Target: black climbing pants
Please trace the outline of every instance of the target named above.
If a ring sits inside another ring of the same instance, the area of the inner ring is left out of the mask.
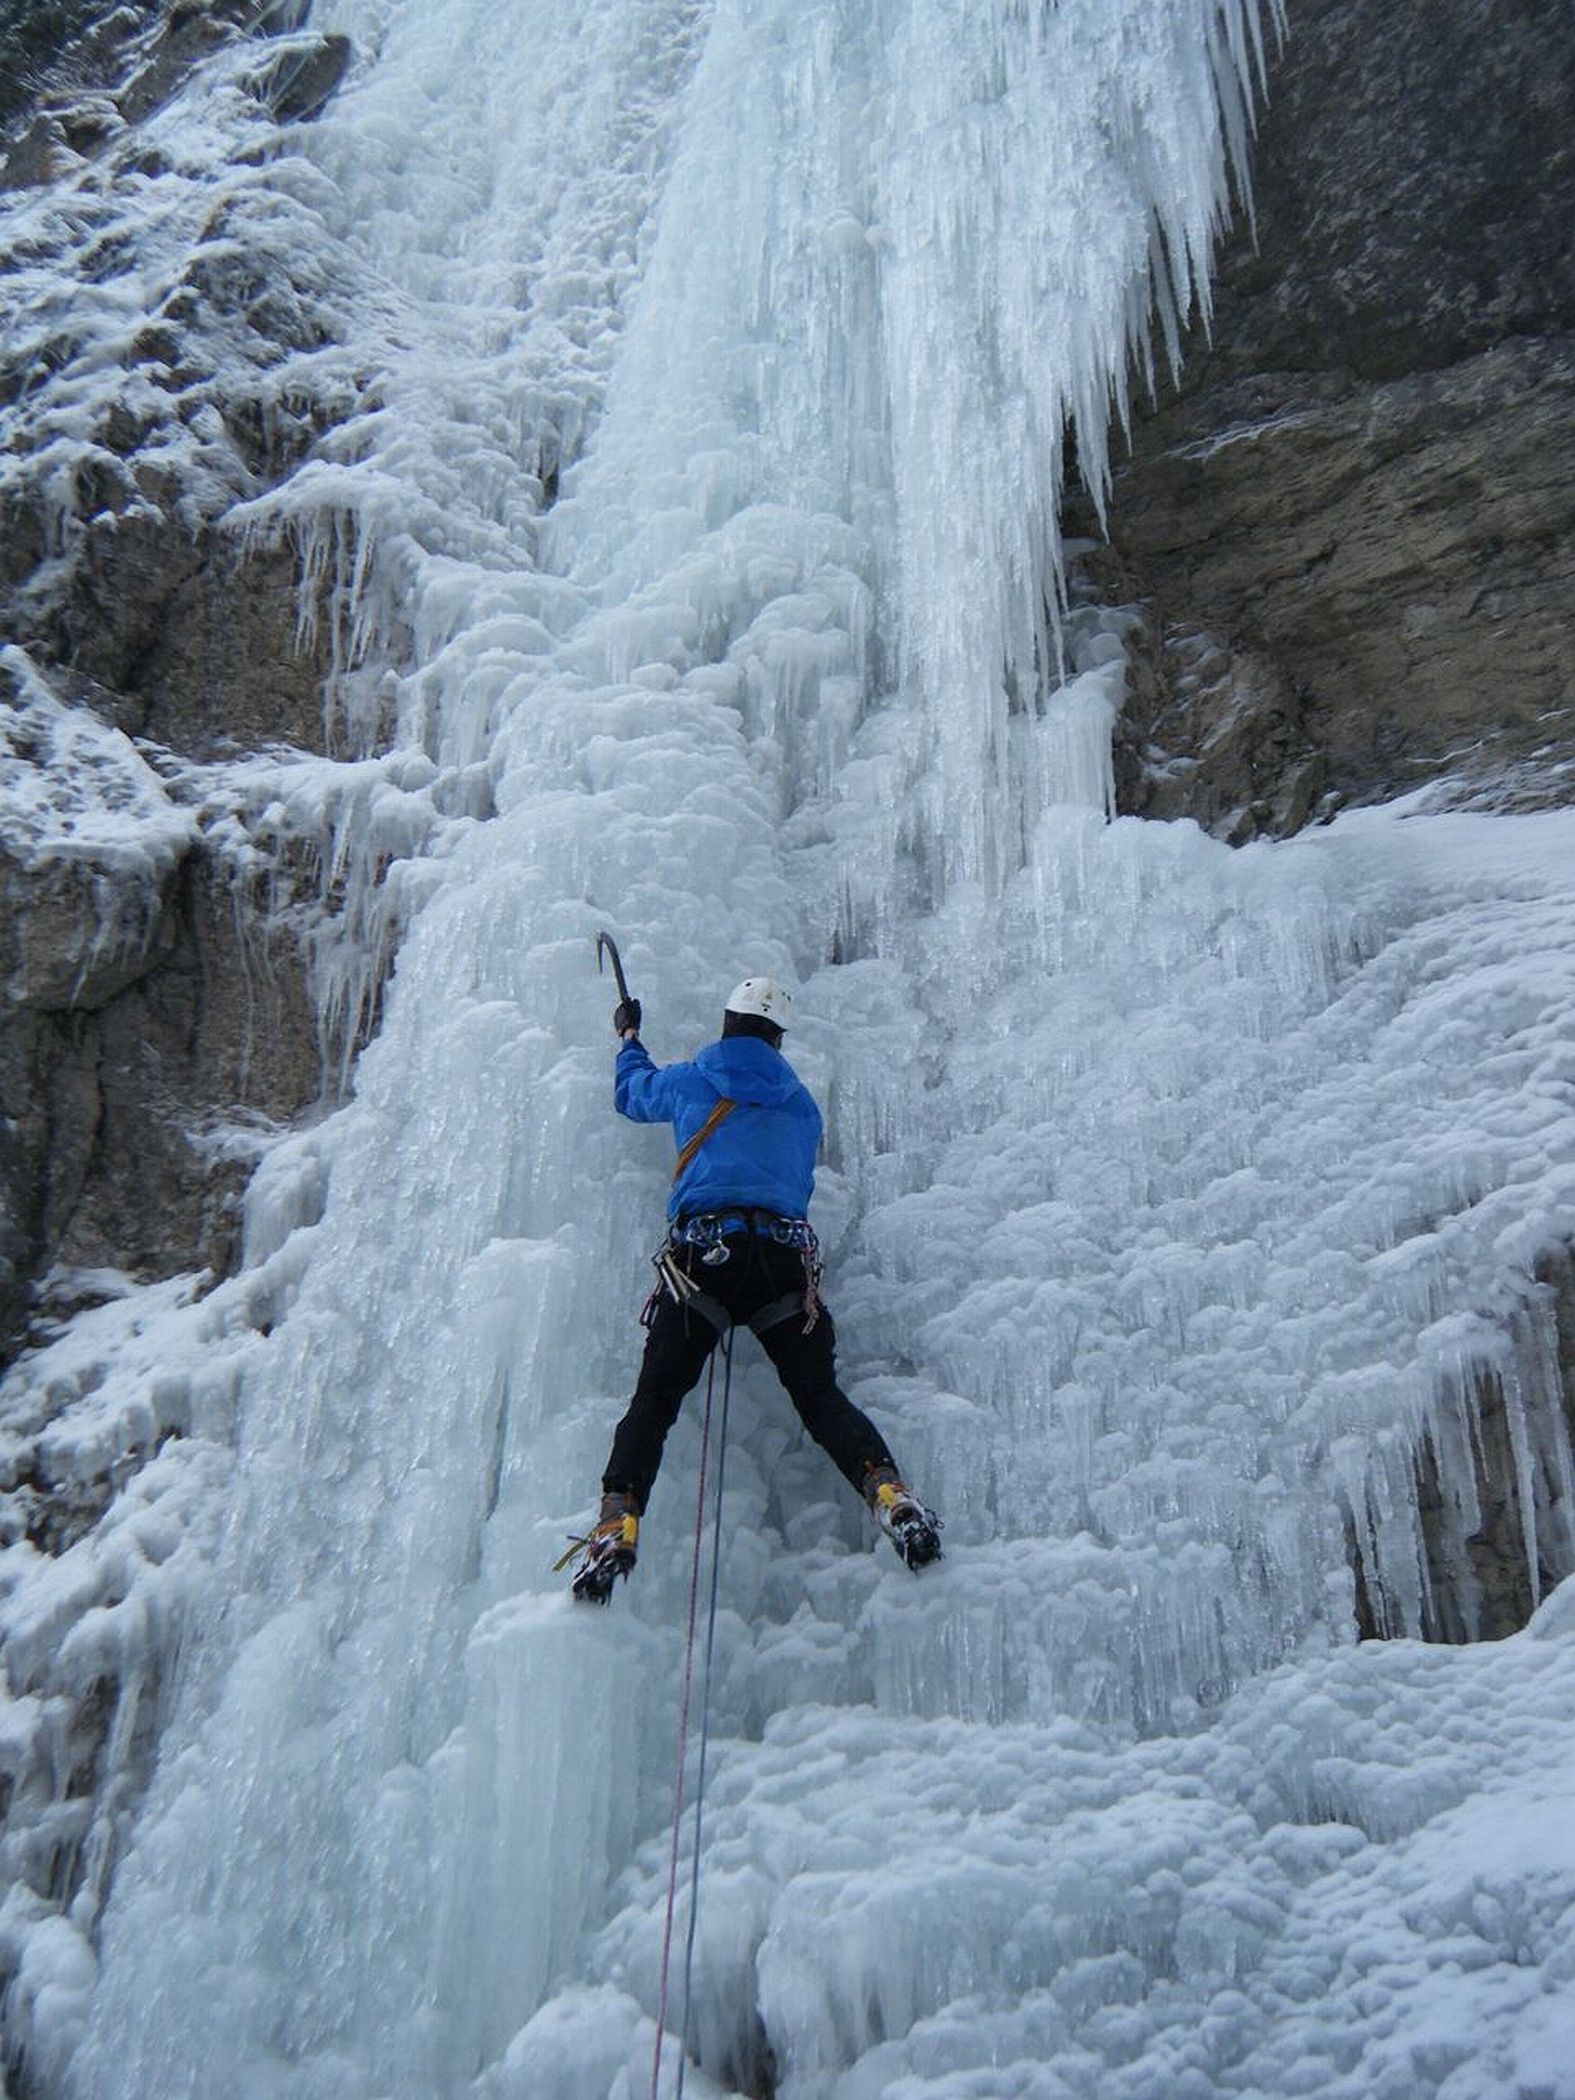
[[[665,1290],[656,1305],[634,1394],[618,1426],[602,1484],[604,1491],[628,1491],[642,1513],[658,1471],[666,1437],[720,1337],[711,1322],[695,1309],[682,1309]],[[893,1467],[895,1463],[876,1426],[837,1387],[835,1372],[835,1333],[831,1315],[822,1304],[809,1334],[799,1310],[773,1324],[759,1338],[806,1428],[860,1494],[869,1467]],[[805,1288],[803,1253],[750,1232],[728,1238],[729,1260],[713,1267],[701,1264],[698,1248],[685,1247],[678,1258],[686,1271],[742,1325],[763,1308]]]

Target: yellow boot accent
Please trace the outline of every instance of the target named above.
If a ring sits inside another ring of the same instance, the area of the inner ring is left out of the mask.
[[[614,1542],[620,1547],[632,1551],[637,1547],[639,1517],[631,1511],[599,1521],[585,1536],[571,1536],[568,1550],[554,1563],[553,1573],[560,1572],[582,1552],[589,1558],[595,1548]]]

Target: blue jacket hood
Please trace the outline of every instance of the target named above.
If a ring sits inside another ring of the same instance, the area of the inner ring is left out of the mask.
[[[782,1106],[799,1090],[799,1080],[784,1057],[759,1037],[736,1036],[723,1038],[702,1049],[693,1060],[694,1066],[722,1095],[748,1106]]]

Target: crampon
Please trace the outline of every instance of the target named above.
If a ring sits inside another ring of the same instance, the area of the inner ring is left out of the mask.
[[[880,1529],[889,1537],[905,1565],[914,1573],[942,1557],[939,1533],[942,1527],[940,1518],[918,1500],[899,1478],[885,1478],[874,1484],[869,1495],[870,1506]]]
[[[573,1597],[578,1601],[603,1605],[608,1604],[617,1579],[631,1574],[637,1559],[638,1515],[629,1497],[619,1495],[604,1496],[600,1518],[587,1536],[573,1540],[570,1550],[557,1564],[560,1569],[578,1556],[580,1561],[570,1584]]]

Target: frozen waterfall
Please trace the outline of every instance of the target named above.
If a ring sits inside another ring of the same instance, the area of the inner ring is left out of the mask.
[[[1190,826],[1111,821],[1110,730],[1123,693],[1122,614],[1085,603],[1057,534],[1066,432],[1096,494],[1125,398],[1206,299],[1210,244],[1241,186],[1269,19],[1233,0],[318,0],[358,53],[342,95],[272,163],[230,166],[222,76],[201,73],[164,118],[169,156],[211,165],[320,253],[358,403],[294,477],[231,523],[293,544],[335,627],[339,750],[289,776],[357,906],[320,971],[325,1020],[370,1007],[378,954],[399,940],[380,1025],[340,1112],[274,1148],[251,1188],[242,1272],[195,1304],[168,1287],[105,1306],[27,1376],[65,1378],[92,1352],[187,1433],[139,1474],[106,1544],[125,1564],[110,1600],[74,1617],[66,1563],[28,1578],[9,1608],[79,1681],[139,1681],[159,1754],[144,1798],[104,1804],[77,1913],[9,1921],[40,2090],[90,2100],[624,2100],[649,2091],[697,1421],[672,1437],[634,1579],[601,1617],[572,1609],[550,1564],[586,1513],[630,1378],[671,1148],[614,1118],[598,928],[617,932],[658,1059],[690,1055],[745,968],[800,985],[792,1058],[829,1117],[817,1208],[847,1382],[947,1521],[947,1561],[916,1582],[884,1551],[748,1346],[734,1399],[688,2091],[827,2100],[1201,2100],[1215,2094],[1569,2095],[1575,1858],[1568,1763],[1575,1629],[1569,1591],[1494,1647],[1356,1643],[1357,1604],[1399,1636],[1435,1629],[1420,1454],[1441,1455],[1445,1533],[1472,1531],[1474,1411],[1486,1383],[1503,1397],[1532,1571],[1575,1566],[1575,1495],[1542,1257],[1575,1237],[1575,820],[1381,810],[1234,853]]]

